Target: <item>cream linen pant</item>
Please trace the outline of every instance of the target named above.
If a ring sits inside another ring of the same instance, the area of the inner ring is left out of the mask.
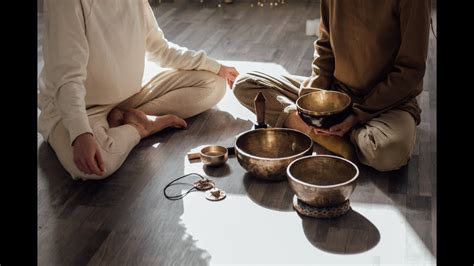
[[[395,170],[407,164],[411,156],[415,144],[416,132],[416,124],[414,118],[407,112],[395,109],[386,112],[377,117],[370,120],[362,126],[351,131],[350,138],[356,149],[357,155],[360,162],[373,168],[380,171],[386,171]],[[260,90],[266,98],[266,122],[273,127],[282,127],[289,113],[296,110],[295,103],[300,92],[300,85],[306,77],[290,75],[273,76],[260,72],[255,71],[241,76],[235,81],[233,91],[236,97],[243,106],[254,112],[254,99]]]
[[[118,105],[108,105],[94,106],[87,109],[90,124],[97,142],[105,164],[105,174],[101,176],[84,174],[78,169],[73,160],[73,148],[70,144],[68,132],[61,121],[51,130],[48,141],[54,150],[60,162],[74,179],[102,179],[108,177],[120,167],[133,147],[139,143],[140,136],[135,128],[129,125],[124,125],[110,129],[107,120],[107,115],[115,106],[123,110],[134,108],[144,111],[147,115],[156,115],[173,114],[184,119],[194,116],[209,109],[222,99],[225,93],[226,84],[224,79],[217,75],[207,71],[166,70],[157,75],[137,93]]]

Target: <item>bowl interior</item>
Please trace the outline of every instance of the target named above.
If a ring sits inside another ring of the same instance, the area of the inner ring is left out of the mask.
[[[295,130],[274,128],[276,129],[261,129],[248,131],[239,136],[236,142],[236,147],[245,153],[254,156],[264,158],[272,158],[270,159],[289,157],[305,152],[312,146],[312,140],[307,135]]]
[[[329,186],[344,183],[356,177],[358,173],[357,168],[349,162],[339,157],[334,157],[320,156],[316,155],[316,156],[307,157],[296,161],[290,166],[289,171],[292,176],[296,179],[311,185],[320,186]]]
[[[316,91],[304,95],[300,97],[297,101],[297,107],[309,113],[316,115],[320,115],[331,114],[340,112],[344,110],[350,105],[351,101],[350,97],[346,94],[341,92],[333,91]]]
[[[221,156],[226,154],[227,152],[227,148],[220,146],[207,146],[201,150],[201,153],[206,156],[212,157],[217,156]]]

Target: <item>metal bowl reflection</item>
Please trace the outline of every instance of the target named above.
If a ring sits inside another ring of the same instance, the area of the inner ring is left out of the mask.
[[[354,191],[359,173],[358,167],[350,161],[341,157],[330,155],[312,155],[303,157],[292,162],[288,167],[287,174],[290,186],[298,198],[302,201],[314,207],[325,207],[336,206],[346,201]]]
[[[228,159],[228,151],[226,147],[215,145],[210,145],[212,146],[207,146],[202,149],[201,148],[200,154],[201,160],[205,165],[212,166],[219,166],[225,164]]]
[[[253,176],[259,178],[269,180],[282,180],[286,178],[286,168],[295,159],[311,154],[313,149],[313,142],[309,136],[299,131],[286,128],[266,128],[247,131],[238,136],[235,146],[236,154],[239,164]]]
[[[328,128],[343,121],[350,113],[351,99],[347,94],[336,91],[321,90],[309,93],[308,93],[298,98],[296,102],[298,113],[305,122],[313,126],[324,128]]]

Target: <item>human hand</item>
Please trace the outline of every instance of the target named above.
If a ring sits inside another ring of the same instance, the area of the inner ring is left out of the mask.
[[[313,129],[315,130],[317,134],[328,135],[336,135],[341,137],[345,135],[349,130],[359,122],[358,118],[355,115],[351,114],[345,120],[340,123],[333,126],[328,129],[318,128]]]
[[[91,133],[85,133],[80,135],[74,140],[73,145],[73,154],[74,162],[81,171],[86,174],[95,174],[100,176],[104,174],[105,169],[103,160],[98,146],[96,141],[94,137]]]
[[[239,73],[234,67],[230,67],[223,65],[222,64],[219,70],[218,75],[225,79],[230,88],[232,88],[234,82]]]

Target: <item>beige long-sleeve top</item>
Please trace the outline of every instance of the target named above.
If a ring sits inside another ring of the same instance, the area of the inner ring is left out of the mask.
[[[428,46],[430,23],[431,0],[321,0],[321,11],[320,36],[315,43],[315,57],[312,76],[304,82],[302,86],[340,90],[349,94],[354,101],[353,112],[358,116],[362,123],[392,108],[398,108],[409,112],[415,118],[417,125],[420,121],[420,110],[415,97],[421,93],[423,86],[422,82],[425,71]]]
[[[117,104],[136,93],[141,89],[146,53],[148,53],[148,58],[159,63],[161,67],[189,70],[206,70],[217,74],[221,65],[217,61],[206,56],[205,52],[189,50],[167,41],[157,23],[152,10],[147,0],[44,0],[44,41],[43,45],[44,67],[40,75],[38,105],[41,111],[38,126],[39,131],[47,141],[51,129],[59,122],[62,122],[69,133],[71,144],[80,133],[92,132],[86,112],[86,106]]]

